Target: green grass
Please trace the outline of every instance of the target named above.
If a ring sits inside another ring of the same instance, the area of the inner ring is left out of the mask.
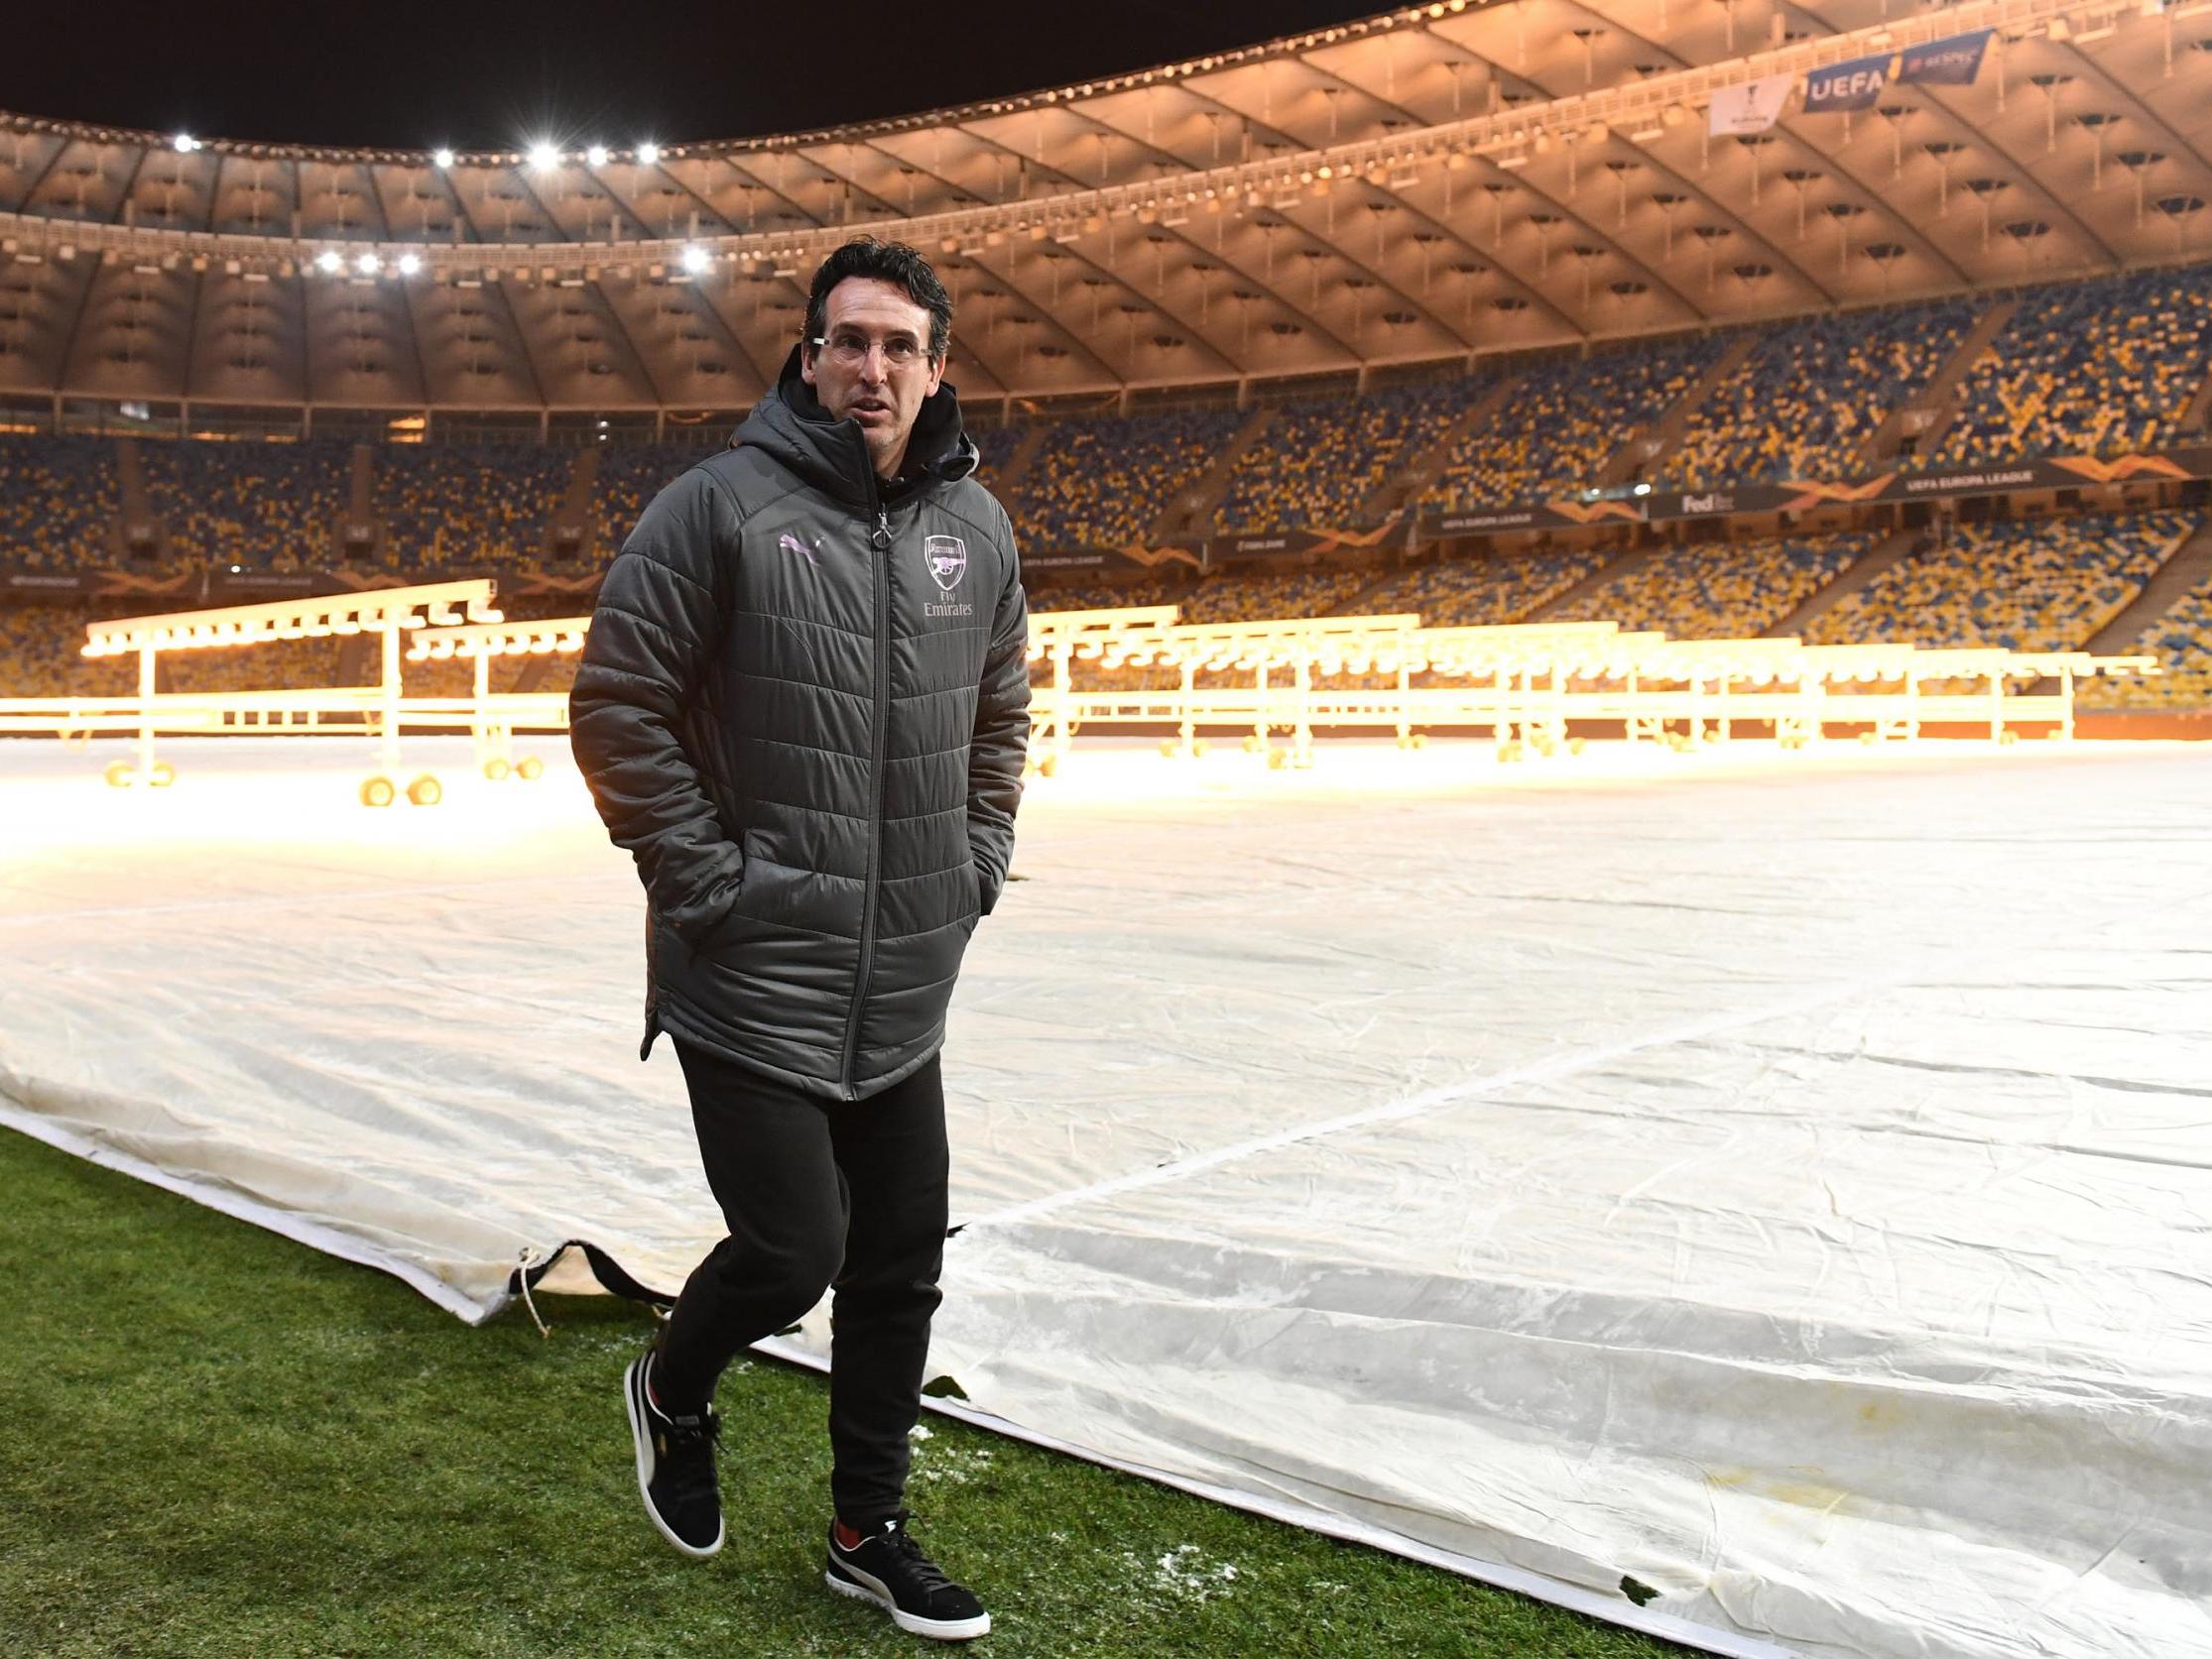
[[[933,1645],[897,1634],[878,1611],[828,1594],[817,1572],[828,1481],[821,1379],[769,1362],[746,1362],[722,1385],[728,1546],[710,1563],[681,1559],[651,1532],[639,1508],[617,1376],[651,1327],[645,1313],[605,1297],[555,1300],[549,1342],[518,1311],[472,1331],[383,1274],[345,1264],[0,1129],[0,1258],[11,1265],[0,1407],[0,1653],[104,1655],[298,1654],[912,1654]],[[918,1535],[987,1598],[997,1629],[979,1651],[1000,1654],[1395,1654],[1630,1656],[1688,1650],[931,1417],[910,1493]]]

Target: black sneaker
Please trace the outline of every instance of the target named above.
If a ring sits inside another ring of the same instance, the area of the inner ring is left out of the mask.
[[[906,1531],[903,1515],[881,1522],[848,1552],[839,1545],[834,1524],[829,1535],[825,1581],[832,1591],[884,1606],[901,1630],[941,1640],[962,1640],[983,1636],[990,1631],[990,1618],[975,1596],[965,1588],[951,1583]]]
[[[647,1390],[646,1372],[653,1354],[650,1350],[630,1363],[624,1378],[626,1405],[636,1447],[638,1482],[649,1518],[657,1529],[676,1550],[700,1559],[717,1553],[725,1541],[714,1459],[720,1421],[710,1404],[700,1416],[672,1417],[655,1405]]]

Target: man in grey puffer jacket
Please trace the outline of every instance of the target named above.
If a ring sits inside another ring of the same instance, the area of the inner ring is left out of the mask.
[[[646,1044],[668,1030],[684,1071],[706,1174],[730,1233],[689,1277],[664,1332],[624,1377],[642,1493],[652,1522],[679,1551],[710,1556],[724,1537],[714,1467],[716,1378],[740,1350],[792,1324],[833,1288],[831,1589],[883,1604],[903,1629],[949,1639],[984,1634],[990,1622],[974,1595],[945,1579],[905,1531],[904,1487],[941,1263],[948,1164],[938,1058],[950,995],[969,936],[1007,880],[1028,731],[1027,611],[1008,515],[972,477],[978,459],[943,374],[952,305],[928,262],[911,248],[864,239],[839,248],[814,276],[802,342],[731,444],[656,496],[607,573],[570,702],[572,747],[612,840],[633,853],[648,895]]]

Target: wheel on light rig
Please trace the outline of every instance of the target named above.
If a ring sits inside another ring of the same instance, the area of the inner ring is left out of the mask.
[[[496,757],[485,762],[482,769],[483,775],[488,780],[496,782],[506,779],[514,770],[507,760]]]
[[[442,788],[437,779],[430,774],[423,774],[410,783],[407,790],[407,796],[411,803],[418,806],[434,806],[442,800]]]
[[[364,806],[375,808],[386,808],[394,804],[398,792],[395,784],[390,778],[380,775],[367,778],[360,786],[359,799]]]
[[[535,780],[542,776],[544,771],[544,763],[536,757],[528,757],[516,765],[516,774],[525,781]]]
[[[104,780],[110,787],[121,788],[129,787],[132,781],[134,770],[130,762],[118,760],[108,765],[103,773]]]
[[[148,779],[150,786],[157,787],[168,787],[173,785],[176,779],[176,773],[173,766],[165,762],[156,762],[150,770]]]

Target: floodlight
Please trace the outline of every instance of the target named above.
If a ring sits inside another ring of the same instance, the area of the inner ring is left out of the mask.
[[[441,147],[433,152],[432,157],[433,165],[441,170],[448,169],[454,165],[455,155],[452,149]]]
[[[559,166],[560,154],[554,146],[545,141],[531,145],[529,153],[530,163],[534,170],[542,172],[552,170]]]
[[[189,154],[199,148],[199,142],[188,134],[181,132],[174,136],[172,141],[174,149],[180,154]]]
[[[588,165],[594,168],[606,166],[609,153],[603,145],[591,145],[586,152],[586,160]]]
[[[636,155],[639,163],[648,166],[656,165],[659,161],[661,153],[659,145],[651,142],[647,142],[637,146]]]
[[[414,276],[421,271],[421,261],[418,255],[409,253],[401,255],[397,263],[397,268],[402,276]]]
[[[682,252],[680,262],[685,271],[694,274],[702,273],[707,270],[711,262],[711,257],[703,248],[694,245],[686,246]]]
[[[378,256],[372,253],[364,253],[358,257],[355,263],[356,269],[361,275],[374,276],[381,268],[381,262]]]
[[[335,251],[325,250],[317,256],[315,263],[317,268],[325,273],[335,273],[341,268],[342,262],[339,255]]]

